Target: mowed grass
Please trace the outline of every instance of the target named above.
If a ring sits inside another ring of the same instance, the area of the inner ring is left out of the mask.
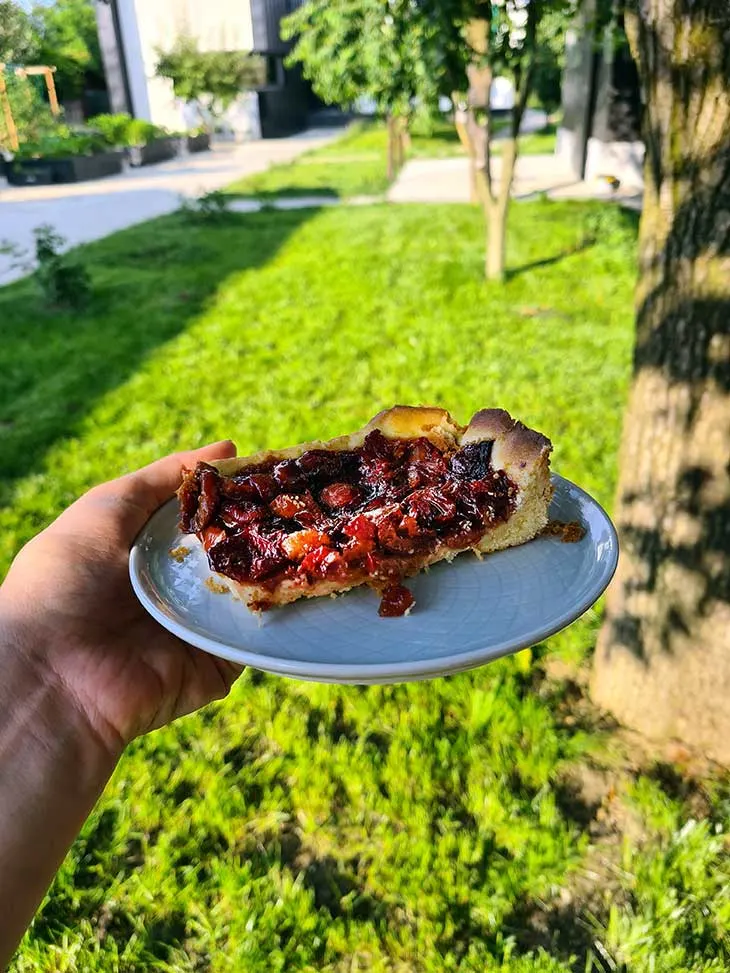
[[[368,688],[316,686],[247,672],[227,700],[132,745],[72,850],[11,968],[14,973],[42,971],[333,971],[568,973],[579,970],[721,971],[728,962],[728,803],[720,786],[692,788],[677,771],[625,772],[571,677],[548,677],[550,658],[580,658],[592,645],[599,617],[595,610],[550,644],[468,674],[421,684]],[[555,467],[610,505],[631,351],[635,221],[597,204],[535,202],[514,205],[509,244],[510,279],[501,287],[481,280],[483,226],[476,208],[410,206],[258,213],[209,223],[175,215],[124,232],[81,250],[94,279],[95,301],[83,313],[57,314],[41,308],[30,280],[0,290],[0,573],[18,547],[86,487],[173,450],[232,435],[242,452],[343,433],[395,402],[443,404],[463,421],[483,405],[501,405],[553,437]],[[593,859],[602,828],[610,840],[600,868]],[[606,785],[599,799],[581,789],[585,777]],[[634,826],[622,845],[618,809]]]
[[[267,171],[246,177],[231,184],[226,191],[232,194],[265,198],[282,196],[332,195],[345,198],[382,195],[388,188],[386,168],[387,132],[384,122],[359,122],[352,124],[341,138],[330,144],[303,154],[292,162],[274,166]],[[447,158],[465,155],[454,126],[446,121],[437,121],[427,130],[416,127],[411,136],[406,158]],[[542,132],[520,136],[520,151],[524,154],[552,153],[555,149],[555,128],[550,125]],[[494,143],[494,155],[501,153],[499,136]]]

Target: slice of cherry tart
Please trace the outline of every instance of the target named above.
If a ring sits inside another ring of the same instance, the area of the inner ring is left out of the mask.
[[[439,560],[451,560],[464,550],[486,553],[526,542],[545,528],[552,491],[549,472],[550,440],[516,421],[504,410],[490,409],[478,412],[465,428],[457,425],[446,411],[434,408],[397,406],[379,414],[363,430],[346,437],[197,466],[185,472],[179,492],[180,528],[202,542],[211,569],[255,612],[306,597],[331,595],[365,583],[381,593],[380,616],[405,616],[415,603],[403,580]]]

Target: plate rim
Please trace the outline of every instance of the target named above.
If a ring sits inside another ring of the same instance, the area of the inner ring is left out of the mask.
[[[134,541],[129,556],[129,574],[133,590],[144,609],[164,628],[188,644],[228,661],[269,673],[307,681],[342,684],[376,684],[417,681],[463,672],[532,646],[550,637],[572,624],[595,604],[609,585],[617,569],[619,554],[619,541],[615,526],[601,504],[584,489],[565,477],[553,472],[550,477],[553,483],[560,482],[576,492],[598,511],[605,523],[611,540],[611,556],[606,569],[605,582],[597,594],[589,593],[553,626],[534,628],[525,633],[517,642],[506,640],[464,653],[444,655],[437,659],[371,664],[326,663],[284,659],[230,646],[224,642],[196,633],[161,611],[149,596],[141,579],[140,565],[145,561],[141,539],[148,529],[150,522],[176,499],[171,498],[154,511]]]

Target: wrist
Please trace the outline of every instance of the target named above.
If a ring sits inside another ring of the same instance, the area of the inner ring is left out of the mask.
[[[123,750],[121,740],[113,734],[102,734],[80,701],[50,665],[44,663],[47,634],[40,631],[34,634],[31,626],[6,615],[0,606],[0,669],[3,675],[0,684],[0,754],[8,739],[27,731],[39,750],[72,758],[83,780],[93,789],[107,780]]]
[[[25,631],[10,622],[0,607],[0,863],[0,911],[0,968],[4,968],[72,843],[114,769],[115,759],[90,729],[84,714],[61,685],[24,648]]]

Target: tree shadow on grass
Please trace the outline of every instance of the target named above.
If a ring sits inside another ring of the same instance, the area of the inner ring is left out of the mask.
[[[565,259],[588,249],[595,245],[597,241],[595,238],[587,238],[576,245],[565,249],[548,257],[526,263],[518,267],[506,269],[505,274],[507,281],[510,281],[522,274],[540,268],[548,267],[560,262]]]
[[[89,305],[78,313],[45,308],[30,277],[0,289],[0,506],[9,504],[15,482],[42,465],[44,456],[57,442],[73,435],[101,397],[128,380],[154,350],[182,333],[199,316],[230,275],[264,266],[315,211],[310,209],[274,213],[228,214],[215,223],[177,213],[134,227],[74,251],[90,270],[95,292]]]
[[[336,186],[328,186],[317,185],[313,186],[286,186],[273,190],[251,190],[247,192],[231,192],[227,194],[229,198],[234,199],[252,200],[264,202],[280,199],[320,198],[324,200],[339,200],[343,194]]]

